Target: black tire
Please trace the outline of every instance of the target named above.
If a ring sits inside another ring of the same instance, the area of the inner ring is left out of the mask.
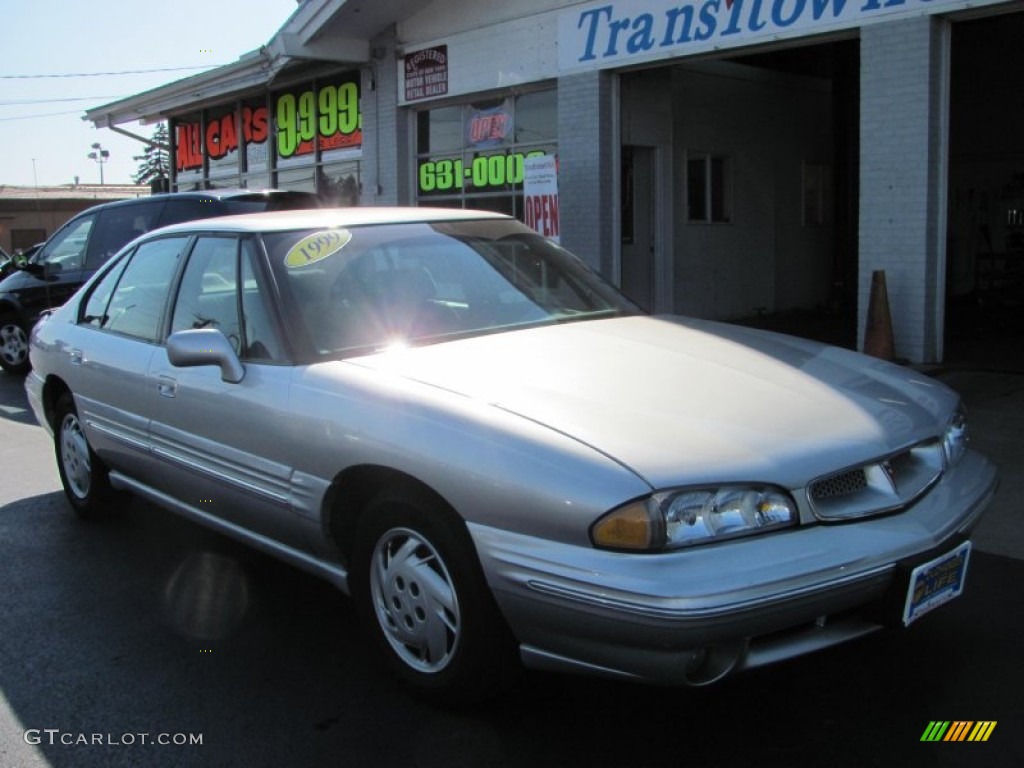
[[[80,422],[72,395],[66,391],[57,401],[53,423],[55,456],[60,477],[65,494],[75,513],[83,519],[96,519],[109,516],[112,510],[111,503],[114,494],[109,483],[107,469],[89,446]]]
[[[357,529],[351,581],[352,591],[361,618],[401,680],[423,699],[446,706],[463,706],[491,697],[505,688],[519,670],[515,642],[488,588],[464,523],[451,511],[425,493],[392,490],[376,496],[365,509]]]
[[[21,324],[13,314],[7,313],[0,316],[0,368],[9,373],[17,375],[22,375],[28,372],[30,365],[28,350],[28,332]]]

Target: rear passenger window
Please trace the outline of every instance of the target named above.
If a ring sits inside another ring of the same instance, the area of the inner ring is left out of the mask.
[[[166,202],[160,221],[159,226],[163,227],[172,224],[212,217],[222,214],[222,205],[212,197],[189,197],[181,199],[171,199]]]
[[[163,205],[161,200],[112,207],[100,213],[89,246],[86,258],[86,268],[97,269],[126,244],[137,237],[155,228],[158,215]]]
[[[101,328],[145,341],[158,341],[169,287],[189,236],[162,238],[143,243],[134,253],[124,270],[111,298]]]
[[[112,294],[117,283],[129,260],[130,256],[122,259],[97,282],[92,287],[81,311],[79,323],[101,329],[107,321],[106,311]]]

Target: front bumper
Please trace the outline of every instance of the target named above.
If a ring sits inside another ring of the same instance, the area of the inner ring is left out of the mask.
[[[729,673],[785,659],[852,639],[883,627],[874,610],[891,589],[898,564],[930,552],[950,549],[966,537],[990,502],[999,482],[995,466],[971,451],[914,505],[898,514],[831,525],[823,524],[664,554],[624,554],[568,545],[473,524],[469,526],[492,591],[521,647],[524,664],[540,668],[581,671],[667,684],[706,684]]]

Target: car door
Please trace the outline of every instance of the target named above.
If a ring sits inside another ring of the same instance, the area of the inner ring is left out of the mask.
[[[161,462],[160,487],[196,511],[221,519],[302,550],[308,550],[298,515],[293,511],[292,460],[290,449],[301,437],[293,434],[287,410],[292,369],[285,358],[278,331],[273,325],[251,242],[232,236],[199,236],[186,264],[171,314],[170,332],[211,327],[224,334],[243,363],[245,376],[237,383],[225,382],[217,366],[177,367],[170,364],[165,347],[158,349],[151,360],[147,387],[158,393],[150,425],[150,437],[155,457]]]
[[[85,260],[85,268],[91,273],[99,268],[125,245],[132,240],[156,228],[158,219],[165,205],[163,199],[155,199],[114,205],[101,210],[90,238]]]
[[[152,475],[152,462],[148,442],[149,412],[156,395],[146,387],[150,361],[162,337],[168,290],[190,238],[186,235],[153,239],[142,244],[112,265],[89,289],[82,302],[77,324],[67,334],[68,377],[90,444],[109,466],[140,478]]]
[[[85,264],[85,257],[90,235],[96,222],[96,213],[75,217],[50,238],[32,260],[33,267],[24,271],[22,279],[17,291],[18,301],[25,320],[31,323],[45,310],[61,306],[81,285],[90,273]]]

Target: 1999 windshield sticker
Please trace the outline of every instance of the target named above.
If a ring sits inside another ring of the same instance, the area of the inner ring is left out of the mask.
[[[342,250],[351,239],[351,233],[346,230],[328,230],[312,234],[303,238],[290,249],[285,258],[285,265],[289,268],[301,268],[322,260]]]

